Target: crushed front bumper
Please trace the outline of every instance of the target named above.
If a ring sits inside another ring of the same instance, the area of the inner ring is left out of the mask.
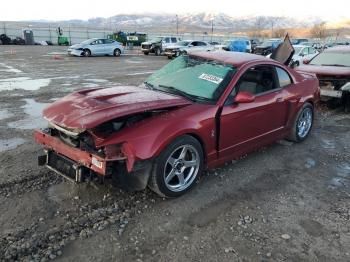
[[[69,178],[75,180],[75,182],[81,182],[82,178],[78,177],[82,175],[72,175],[78,173],[82,174],[86,169],[91,170],[100,175],[105,176],[107,173],[107,163],[106,159],[100,156],[67,145],[57,138],[45,133],[40,130],[35,130],[34,135],[36,142],[44,146],[45,148],[45,155],[40,157],[39,158],[39,164],[45,165],[59,174]]]
[[[38,157],[38,165],[45,166],[56,173],[73,182],[79,183],[84,181],[86,177],[91,177],[94,175],[98,175],[104,177],[117,177],[119,181],[120,186],[125,189],[131,191],[143,190],[147,187],[148,181],[151,171],[152,165],[152,161],[150,160],[139,161],[132,165],[132,170],[128,170],[128,160],[126,157],[114,158],[113,160],[105,158],[95,154],[67,145],[59,139],[41,130],[35,130],[34,135],[36,142],[44,146],[44,155]]]

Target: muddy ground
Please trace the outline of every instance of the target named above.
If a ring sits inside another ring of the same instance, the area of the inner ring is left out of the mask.
[[[138,85],[152,72],[168,62],[165,57],[145,56],[132,52],[122,57],[77,58],[65,56],[64,48],[35,46],[31,47],[0,46],[0,261],[44,261],[52,259],[59,261],[288,261],[350,261],[350,115],[343,113],[340,109],[330,110],[324,107],[318,110],[315,125],[310,136],[305,142],[298,144],[282,141],[203,175],[195,188],[185,196],[172,200],[163,200],[149,190],[136,193],[128,193],[110,185],[90,184],[72,185],[46,169],[37,166],[37,158],[42,149],[34,143],[32,135],[33,129],[47,125],[41,118],[41,110],[49,103],[75,90],[88,87],[126,84]]]

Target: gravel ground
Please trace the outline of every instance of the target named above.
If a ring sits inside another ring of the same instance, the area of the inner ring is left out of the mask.
[[[64,48],[45,46],[24,47],[0,46],[0,261],[46,261],[52,259],[59,261],[289,261],[350,261],[350,116],[339,109],[332,110],[322,107],[317,110],[315,125],[310,136],[305,142],[298,144],[282,141],[204,174],[195,188],[183,197],[172,200],[161,199],[149,190],[135,193],[125,192],[109,184],[90,184],[72,185],[46,169],[38,167],[36,158],[42,150],[33,140],[33,129],[46,126],[41,117],[41,110],[49,103],[75,90],[88,87],[120,85],[138,85],[152,72],[168,62],[165,57],[143,56],[133,51],[119,58],[111,57],[85,58],[66,57]]]

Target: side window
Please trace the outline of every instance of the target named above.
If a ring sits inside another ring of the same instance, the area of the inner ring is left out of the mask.
[[[104,42],[106,44],[110,44],[114,43],[114,40],[109,39],[105,39]]]
[[[309,48],[309,53],[311,54],[315,54],[316,52],[316,50],[312,47]]]
[[[292,83],[291,79],[289,75],[285,70],[278,67],[276,67],[276,70],[277,74],[280,87],[284,87],[290,85]]]
[[[308,55],[309,51],[308,53],[308,47],[305,47],[302,51],[303,56],[304,55]]]
[[[195,41],[191,43],[193,47],[194,46],[198,46],[198,42],[196,41]]]
[[[206,43],[204,42],[198,42],[197,46],[206,46]]]
[[[170,43],[170,38],[166,37],[165,39],[164,37],[164,42],[166,43]]]
[[[178,40],[174,37],[172,37],[171,40],[172,43],[176,43],[177,41]]]
[[[240,91],[244,91],[249,92],[255,95],[273,90],[279,87],[276,82],[275,74],[273,66],[257,66],[249,69],[243,74],[237,84],[236,88]]]

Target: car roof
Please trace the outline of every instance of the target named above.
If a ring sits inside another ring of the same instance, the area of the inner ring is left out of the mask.
[[[345,45],[341,46],[337,46],[329,48],[325,50],[324,51],[324,52],[331,53],[350,53],[350,46],[348,45],[343,46]]]
[[[260,55],[250,54],[251,53],[235,52],[222,51],[208,52],[203,51],[199,52],[192,53],[189,55],[211,60],[217,61],[223,63],[230,64],[236,67],[239,67],[244,64],[248,62],[255,61],[265,62],[269,62],[273,61],[269,58]]]
[[[301,48],[306,47],[310,47],[306,45],[298,44],[300,45],[291,45],[294,47]]]

